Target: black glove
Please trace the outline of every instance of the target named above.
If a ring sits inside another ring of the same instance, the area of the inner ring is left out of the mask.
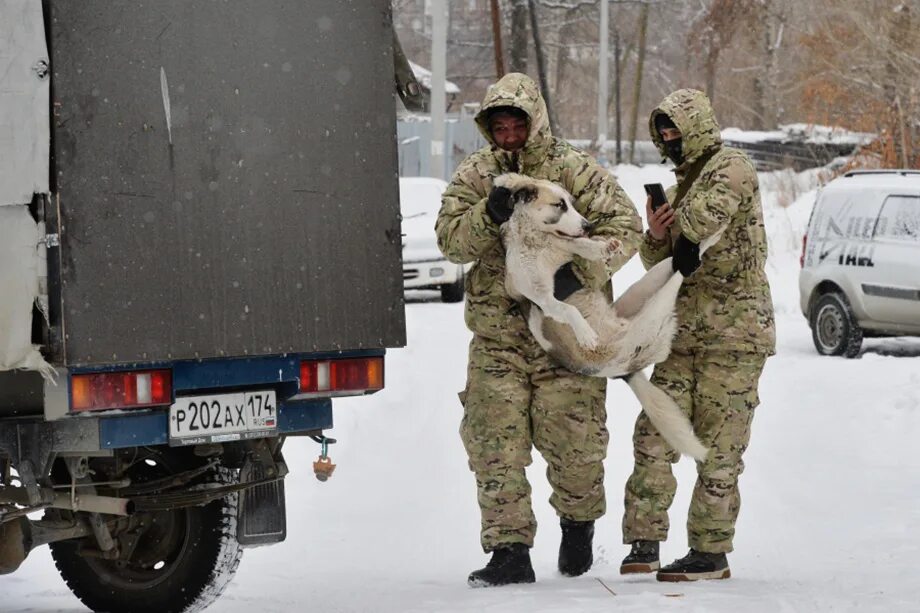
[[[568,262],[560,267],[556,272],[554,276],[554,297],[558,300],[563,301],[577,291],[585,287],[577,277],[574,272],[572,263]]]
[[[487,213],[494,223],[499,225],[503,224],[511,217],[513,210],[513,206],[511,200],[511,190],[505,187],[494,187],[487,198],[486,209]]]
[[[675,272],[679,271],[685,278],[690,276],[701,264],[700,260],[699,245],[691,241],[682,234],[680,234],[673,249],[672,268]]]

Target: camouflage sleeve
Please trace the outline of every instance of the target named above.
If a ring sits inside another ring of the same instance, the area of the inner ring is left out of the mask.
[[[653,238],[649,232],[645,232],[639,250],[640,257],[644,267],[648,270],[658,263],[666,258],[671,256],[671,245],[670,241],[666,239],[660,240]]]
[[[695,244],[712,235],[727,224],[735,214],[746,193],[752,194],[756,183],[755,171],[749,161],[740,157],[727,157],[716,162],[715,168],[710,172],[705,189],[699,190],[699,194],[685,206],[678,207],[677,216],[678,223],[682,233]]]
[[[609,172],[588,157],[577,168],[563,174],[563,183],[575,199],[575,205],[594,226],[591,236],[606,236],[618,239],[622,244],[622,253],[607,262],[588,261],[576,255],[573,261],[576,274],[586,286],[595,289],[602,288],[619,269],[638,251],[642,233],[642,223],[634,205],[626,193]]]
[[[435,224],[438,246],[447,259],[454,263],[463,264],[477,260],[499,240],[499,226],[491,220],[486,211],[486,205],[488,190],[481,176],[477,173],[474,161],[468,158],[458,168],[442,197],[442,205]]]

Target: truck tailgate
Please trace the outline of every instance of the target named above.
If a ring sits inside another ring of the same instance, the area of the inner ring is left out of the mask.
[[[56,284],[61,306],[53,323],[62,326],[64,340],[54,361],[74,365],[402,346],[405,342],[398,208],[392,44],[389,0],[274,2],[239,0],[233,2],[170,0],[146,3],[122,0],[49,1],[52,68],[54,178],[61,239]]]

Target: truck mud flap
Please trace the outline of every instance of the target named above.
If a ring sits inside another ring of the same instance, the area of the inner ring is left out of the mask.
[[[0,524],[0,575],[8,574],[13,572],[23,563],[31,548],[31,532],[29,520],[25,516]]]
[[[248,488],[241,493],[238,510],[237,541],[245,547],[253,547],[281,542],[286,539],[286,518],[284,480],[280,479],[273,482]],[[262,480],[268,477],[264,465],[257,462],[249,461],[242,467],[240,477],[242,483]]]

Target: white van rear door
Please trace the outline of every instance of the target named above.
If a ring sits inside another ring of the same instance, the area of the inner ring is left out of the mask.
[[[864,284],[874,283],[878,271],[875,262],[875,246],[872,239],[883,199],[877,189],[848,188],[828,189],[823,192],[814,212],[809,232],[806,267],[812,268],[817,278],[834,282],[842,288],[853,307],[858,319],[873,318],[871,305],[866,303],[866,297],[861,289]]]
[[[911,326],[920,326],[920,193],[910,194],[891,194],[885,198],[879,216],[874,235],[875,248],[873,258],[875,274],[873,280],[863,281],[862,290],[865,295],[867,309],[875,320]]]

